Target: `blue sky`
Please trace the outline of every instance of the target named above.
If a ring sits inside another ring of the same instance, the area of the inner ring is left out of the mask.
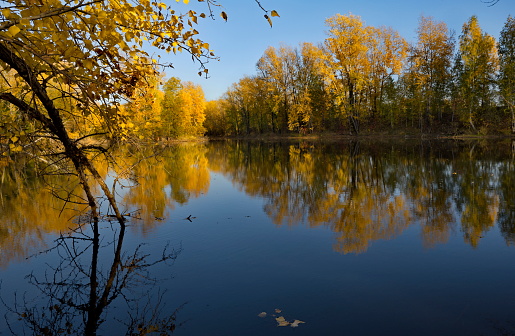
[[[218,16],[216,20],[207,19],[199,20],[198,30],[201,38],[208,42],[220,60],[208,63],[211,78],[205,79],[197,76],[198,66],[186,55],[161,55],[163,60],[174,63],[174,69],[166,69],[166,78],[174,76],[187,81],[192,81],[202,86],[207,100],[218,99],[232,83],[236,82],[245,75],[256,74],[255,64],[268,46],[278,46],[282,44],[296,46],[303,42],[320,43],[326,38],[325,19],[337,13],[359,15],[366,24],[372,26],[389,26],[395,29],[409,42],[415,42],[418,20],[421,15],[434,17],[436,20],[443,21],[459,35],[463,24],[473,15],[477,15],[481,28],[498,39],[499,34],[509,15],[515,16],[515,2],[511,0],[501,0],[493,6],[478,0],[339,0],[310,1],[296,0],[260,0],[261,4],[268,10],[275,10],[282,16],[273,20],[272,29],[263,17],[263,13],[254,0],[217,0],[229,17],[227,22]],[[208,11],[204,3],[199,3],[195,0],[191,0],[189,4],[177,3],[177,9],[183,11],[193,9],[200,13]]]

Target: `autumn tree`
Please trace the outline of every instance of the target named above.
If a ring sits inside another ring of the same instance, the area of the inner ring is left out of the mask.
[[[374,115],[378,108],[378,102],[382,96],[382,89],[387,81],[391,76],[400,72],[406,53],[407,45],[404,39],[396,32],[390,28],[377,28],[365,25],[359,16],[350,14],[346,15],[338,14],[326,20],[326,24],[329,28],[328,35],[324,43],[326,52],[327,66],[326,74],[334,92],[336,104],[340,109],[343,118],[348,119],[351,132],[356,134],[360,133],[360,125],[367,118]]]
[[[0,64],[4,71],[13,70],[20,81],[19,92],[15,95],[10,89],[0,92],[0,98],[15,106],[24,117],[39,124],[39,132],[33,135],[35,139],[49,136],[62,146],[61,153],[70,160],[86,193],[87,201],[96,217],[97,206],[88,181],[90,175],[100,185],[119,221],[123,223],[124,219],[117,206],[113,195],[90,160],[86,156],[87,151],[102,149],[84,143],[82,138],[72,138],[65,123],[65,119],[93,115],[103,124],[103,133],[119,137],[123,120],[118,112],[119,101],[132,94],[135,88],[144,78],[155,75],[154,60],[141,47],[144,40],[159,48],[171,51],[185,50],[197,58],[209,54],[209,46],[195,36],[196,32],[192,27],[198,16],[193,10],[183,15],[163,3],[145,1],[136,3],[125,1],[90,1],[80,0],[72,4],[58,1],[36,1],[5,1],[0,11]],[[57,105],[55,93],[62,99],[71,99],[70,110]]]
[[[178,112],[180,108],[181,102],[180,98],[179,93],[182,88],[182,85],[180,79],[175,77],[171,77],[164,83],[163,88],[163,97],[160,108],[161,114],[162,125],[161,134],[164,137],[176,137],[179,136],[174,126],[179,123],[178,116]]]
[[[277,131],[285,132],[288,128],[288,116],[292,103],[292,98],[291,91],[294,85],[294,74],[293,67],[295,56],[294,48],[284,45],[278,48],[272,47],[268,47],[261,58],[257,62],[257,68],[259,76],[262,80],[267,82],[271,92],[270,98],[272,103],[270,112],[274,121],[274,130],[277,124]]]
[[[370,28],[372,32],[372,37],[367,55],[370,68],[368,78],[368,90],[367,94],[368,108],[370,111],[370,117],[373,121],[386,114],[382,110],[385,102],[386,94],[386,87],[392,80],[394,75],[399,75],[401,73],[407,53],[408,45],[404,38],[401,37],[398,32],[389,27],[381,27],[377,28]]]
[[[120,126],[124,133],[140,139],[146,139],[151,140],[156,138],[160,135],[162,123],[161,114],[161,105],[163,98],[163,93],[160,89],[162,75],[156,75],[144,80],[139,86],[135,88],[132,94],[129,98],[130,102],[120,108],[120,115],[124,116],[125,120]]]
[[[459,38],[459,49],[455,66],[456,70],[455,72],[458,89],[457,93],[461,102],[460,110],[460,114],[462,121],[468,123],[473,130],[477,131],[476,125],[480,122],[484,115],[491,111],[494,101],[494,86],[496,82],[496,76],[498,68],[498,63],[496,43],[494,37],[482,31],[480,27],[476,16],[472,16],[467,23],[463,24],[462,33]]]
[[[511,16],[509,16],[501,32],[498,47],[500,67],[499,76],[498,80],[501,98],[510,111],[511,119],[511,132],[515,134],[515,19]]]
[[[161,104],[161,118],[162,122],[161,126],[162,130],[161,134],[166,137],[170,137],[175,138],[187,136],[199,136],[204,134],[205,130],[203,123],[205,119],[205,100],[203,91],[200,85],[195,84],[191,82],[181,82],[178,78],[172,77],[164,84],[164,95]]]
[[[329,27],[328,36],[324,43],[328,58],[328,76],[333,88],[335,95],[336,103],[339,107],[343,117],[348,118],[350,127],[353,133],[358,133],[362,114],[359,105],[361,92],[364,88],[364,75],[366,72],[367,63],[366,65],[367,42],[370,38],[370,33],[362,21],[360,17],[351,14],[346,16],[338,14],[327,19],[325,24]]]
[[[226,112],[228,117],[228,121],[233,132],[233,133],[238,135],[251,133],[253,123],[251,119],[253,116],[252,112],[253,106],[256,102],[256,96],[254,93],[254,88],[255,78],[245,76],[236,83],[233,84],[226,92],[223,97],[226,103]]]
[[[50,139],[53,144],[46,149],[59,147],[59,153],[51,153],[53,157],[62,156],[71,163],[72,171],[78,175],[94,217],[98,217],[98,208],[89,183],[90,177],[99,184],[118,220],[123,225],[124,219],[110,190],[86,154],[92,151],[103,152],[107,149],[85,143],[86,137],[72,137],[65,119],[76,120],[79,125],[81,118],[90,117],[101,127],[99,131],[109,137],[124,137],[122,125],[126,119],[119,112],[120,103],[134,94],[134,89],[147,78],[155,76],[160,57],[152,57],[142,46],[152,46],[156,50],[175,53],[181,51],[189,53],[195,61],[214,56],[209,45],[197,37],[198,31],[194,28],[199,18],[214,17],[213,10],[219,6],[214,0],[199,0],[205,3],[207,13],[198,13],[192,9],[180,13],[173,7],[161,2],[119,0],[79,0],[72,2],[56,0],[7,0],[0,7],[0,65],[3,72],[14,71],[14,75],[19,81],[18,90],[3,89],[0,93],[0,99],[16,107],[19,114],[37,125],[38,132],[31,135],[33,142],[41,138]],[[278,16],[277,12],[265,10],[267,19],[270,23],[272,16]],[[67,106],[59,106],[59,100],[68,102]],[[221,12],[222,18],[227,19],[227,13]]]
[[[430,125],[434,119],[442,120],[442,112],[445,108],[446,102],[449,96],[449,83],[451,79],[451,69],[454,46],[452,35],[444,22],[435,21],[432,17],[426,17],[422,16],[419,20],[419,26],[417,30],[418,39],[416,44],[411,49],[409,67],[407,70],[408,75],[412,82],[412,88],[416,91],[412,94],[417,98],[420,109],[417,113],[420,117],[419,124],[421,128],[426,124]]]
[[[224,106],[224,101],[220,99],[221,100],[214,100],[206,102],[206,109],[205,111],[206,119],[204,123],[204,127],[206,128],[207,135],[219,136],[223,136],[229,133],[227,128],[228,124],[227,117]]]
[[[200,136],[205,133],[205,129],[203,125],[205,118],[205,100],[204,93],[201,86],[190,82],[182,82],[182,90],[179,92],[181,104],[179,112],[183,121],[182,125],[177,125],[182,128],[179,134],[194,136]]]

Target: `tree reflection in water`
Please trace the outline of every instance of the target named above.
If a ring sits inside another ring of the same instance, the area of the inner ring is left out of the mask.
[[[43,275],[31,273],[28,277],[29,283],[37,288],[38,296],[31,298],[15,294],[14,305],[4,304],[7,309],[6,320],[12,333],[19,336],[21,330],[29,330],[36,335],[96,335],[101,330],[120,335],[120,328],[125,328],[125,335],[144,335],[154,333],[165,335],[171,334],[176,326],[176,314],[179,308],[171,313],[163,314],[164,308],[161,300],[163,293],[157,285],[159,280],[152,275],[151,268],[157,264],[173,262],[180,251],[164,248],[161,255],[151,257],[143,251],[145,245],[139,245],[131,254],[123,250],[125,228],[113,223],[93,221],[89,224],[81,224],[69,234],[58,238],[55,246],[46,252],[51,253],[59,258],[55,265],[48,265]]]
[[[508,244],[513,243],[515,235],[515,212],[512,206],[515,192],[515,168],[510,155],[511,145],[505,142],[497,142],[417,140],[386,142],[361,140],[341,142],[318,142],[302,141],[261,143],[235,142],[222,145],[214,144],[209,149],[210,169],[224,174],[248,194],[265,198],[264,210],[276,225],[296,225],[304,223],[311,227],[326,226],[336,233],[335,250],[345,253],[364,253],[372,241],[394,238],[411,226],[419,224],[424,245],[429,246],[446,242],[453,232],[462,231],[464,241],[476,248],[483,236],[497,223]]]

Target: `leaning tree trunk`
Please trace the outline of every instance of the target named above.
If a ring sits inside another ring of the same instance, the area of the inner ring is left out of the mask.
[[[28,104],[23,100],[10,93],[1,93],[0,98],[14,105],[26,116],[30,119],[38,122],[62,144],[65,150],[64,155],[72,161],[82,187],[95,216],[98,216],[97,208],[97,203],[91,193],[91,189],[85,171],[89,171],[94,180],[99,184],[110,204],[120,225],[124,225],[125,220],[118,208],[115,198],[98,172],[86,155],[70,137],[65,127],[59,111],[50,97],[45,86],[37,80],[35,72],[28,62],[16,55],[14,48],[12,49],[4,42],[0,42],[0,60],[4,62],[17,72],[30,88],[33,93],[39,100],[48,114],[48,117],[42,113],[39,109]]]

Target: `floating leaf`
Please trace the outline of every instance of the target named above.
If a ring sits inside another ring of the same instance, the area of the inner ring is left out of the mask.
[[[300,323],[305,323],[304,321],[298,320],[294,320],[294,322],[292,322],[290,326],[293,327],[298,327]]]
[[[281,309],[277,309],[276,307],[275,311],[276,313],[280,313],[283,311]]]
[[[263,318],[267,316],[267,313],[265,312],[260,312],[262,313],[258,314],[258,318],[259,317]]]
[[[288,321],[287,322],[283,316],[279,316],[281,317],[276,318],[276,320],[278,324],[279,327],[284,326],[288,326],[290,323]]]

